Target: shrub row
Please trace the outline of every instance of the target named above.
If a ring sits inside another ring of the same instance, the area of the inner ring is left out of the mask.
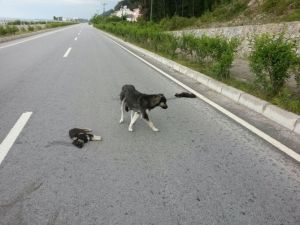
[[[100,18],[94,26],[117,35],[128,41],[134,42],[148,49],[168,55],[174,58],[182,57],[188,60],[193,60],[209,67],[214,75],[219,79],[226,79],[230,78],[230,68],[234,58],[234,54],[239,44],[239,39],[227,39],[221,36],[211,37],[206,36],[198,37],[191,35],[185,35],[178,37],[161,30],[164,24],[163,20],[160,24],[154,24],[142,22],[135,24],[123,22],[102,21]],[[296,82],[300,87],[300,57],[297,53],[297,44],[295,40],[291,40],[285,37],[284,34],[274,35],[264,34],[251,38],[251,46],[252,50],[249,57],[250,67],[255,76],[255,87],[268,96],[275,96],[279,94],[284,87],[287,80],[294,74]]]
[[[23,33],[27,32],[31,32],[41,30],[43,29],[43,27],[39,25],[35,25],[33,26],[31,25],[23,26],[9,25],[1,26],[0,24],[0,36],[10,35],[14,35],[19,32]],[[71,25],[75,23],[65,22],[50,22],[45,25],[46,28],[55,28],[57,27]]]
[[[115,23],[101,23],[95,24],[95,26],[124,38],[125,40],[137,43],[148,49],[168,55],[173,58],[178,57],[195,60],[208,65],[212,65],[212,71],[218,78],[223,79],[229,78],[229,70],[231,66],[238,43],[236,39],[229,40],[221,36],[213,37],[204,36],[200,38],[189,35],[186,35],[182,37],[177,37],[172,34],[161,31],[158,26],[144,23],[132,24],[124,22],[117,22]]]
[[[0,24],[0,36],[7,35],[12,35],[16,34],[19,30],[17,26],[10,25],[6,26],[1,26]]]
[[[53,28],[65,26],[76,24],[77,23],[71,22],[50,22],[46,23],[46,28]]]

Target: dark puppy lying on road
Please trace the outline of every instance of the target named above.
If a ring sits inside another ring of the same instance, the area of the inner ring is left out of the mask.
[[[183,93],[176,93],[175,96],[181,98],[179,97],[192,98],[196,98],[196,95],[195,95],[191,93],[185,92],[181,92]]]
[[[137,91],[133,85],[124,85],[122,88],[120,95],[121,105],[121,116],[120,123],[123,123],[124,119],[124,108],[127,112],[131,110],[131,121],[128,129],[129,131],[133,131],[133,126],[139,116],[144,119],[149,126],[153,131],[159,131],[154,125],[152,121],[149,118],[148,114],[150,110],[154,108],[159,106],[164,109],[168,108],[167,103],[166,105],[167,100],[163,94],[144,94]]]
[[[70,130],[69,131],[69,135],[72,140],[73,140],[72,144],[79,148],[81,148],[85,145],[83,144],[86,143],[89,141],[99,141],[101,140],[101,136],[96,136],[90,132],[92,132],[92,130],[91,129],[81,128],[74,128]]]

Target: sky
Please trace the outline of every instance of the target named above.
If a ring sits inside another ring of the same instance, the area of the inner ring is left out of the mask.
[[[61,16],[69,18],[80,18],[89,19],[96,13],[103,13],[103,3],[106,3],[105,9],[106,11],[113,8],[117,4],[119,0],[0,0],[0,18],[7,18],[30,19],[53,19],[53,16]]]

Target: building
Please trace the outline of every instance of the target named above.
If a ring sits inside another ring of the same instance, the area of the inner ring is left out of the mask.
[[[126,7],[128,6],[124,6],[120,8],[120,10],[114,12],[112,15],[115,16],[122,18],[126,18],[126,20],[132,22],[136,22],[138,18],[139,17],[141,16],[140,11],[140,9],[138,8],[131,10],[128,8]]]

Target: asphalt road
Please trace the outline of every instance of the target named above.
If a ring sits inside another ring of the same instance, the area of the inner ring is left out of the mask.
[[[0,166],[0,225],[55,225],[101,225],[119,224],[124,225],[201,225],[295,225],[300,224],[300,168],[298,163],[281,153],[275,148],[198,99],[178,99],[168,101],[168,110],[158,109],[151,111],[150,117],[160,132],[154,132],[141,120],[137,121],[134,132],[128,132],[129,115],[126,115],[124,124],[119,124],[120,114],[119,94],[122,84],[134,84],[138,90],[147,93],[164,93],[167,98],[184,90],[123,50],[97,30],[85,24],[81,24],[29,41],[15,45],[20,40],[0,45],[0,142],[4,139],[23,112],[31,111],[33,114]],[[68,130],[74,127],[89,127],[104,138],[102,142],[90,142],[80,149],[73,146],[68,136]],[[72,48],[67,57],[63,58],[68,48]]]

